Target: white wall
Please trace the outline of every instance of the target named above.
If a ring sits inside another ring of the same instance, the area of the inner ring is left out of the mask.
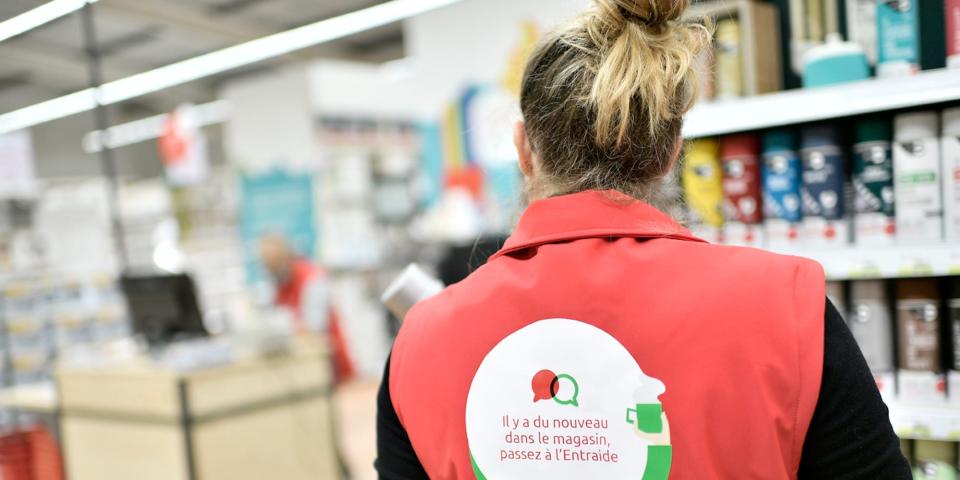
[[[422,93],[418,91],[416,73],[410,69],[412,62],[405,60],[379,65],[333,60],[322,60],[310,64],[308,72],[310,87],[310,103],[314,113],[323,116],[354,118],[398,119],[402,120],[414,118]]]
[[[466,85],[473,83],[498,81],[506,70],[511,53],[520,40],[522,21],[532,21],[544,32],[571,19],[592,2],[588,0],[465,0],[460,3],[406,20],[404,27],[407,51],[415,63],[417,84],[421,97],[418,106],[419,114],[436,116],[448,102],[456,97]]]
[[[511,55],[521,40],[521,24],[531,20],[544,32],[572,18],[589,4],[590,0],[465,0],[460,3],[407,20],[404,25],[407,59],[380,65],[325,60],[312,63],[309,68],[311,107],[316,115],[414,119],[437,121],[448,103],[456,98],[467,85],[499,81],[507,69]]]
[[[296,65],[291,67],[242,78],[226,84],[220,93],[220,98],[230,101],[231,113],[224,127],[224,148],[230,162],[238,166],[255,169],[267,169],[277,165],[298,168],[311,168],[316,166],[319,159],[316,143],[313,115],[311,111],[307,72],[303,65]]]

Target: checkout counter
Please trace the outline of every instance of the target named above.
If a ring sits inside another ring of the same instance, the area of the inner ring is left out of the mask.
[[[63,364],[55,371],[55,385],[24,386],[0,394],[0,406],[53,416],[57,419],[67,479],[76,480],[249,480],[271,478],[297,480],[338,478],[339,472],[335,454],[330,370],[327,350],[318,342],[300,342],[288,353],[276,356],[254,357],[186,371],[161,365],[144,358],[94,365]]]
[[[275,478],[290,480],[336,479],[341,473],[336,452],[332,392],[332,369],[329,350],[319,335],[291,340],[290,318],[272,317],[265,312],[255,315],[239,315],[229,337],[208,337],[190,277],[182,275],[124,277],[122,281],[134,328],[144,344],[130,339],[109,345],[89,346],[61,356],[49,383],[0,389],[0,408],[36,414],[50,418],[59,440],[65,477],[70,480],[256,480]]]

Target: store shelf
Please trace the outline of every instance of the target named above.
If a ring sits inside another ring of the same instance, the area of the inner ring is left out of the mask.
[[[55,411],[58,401],[56,388],[52,382],[40,382],[42,383],[27,384],[0,390],[0,408],[4,408],[41,413],[47,413]]]
[[[824,266],[828,280],[852,280],[886,278],[901,278],[960,275],[960,245],[930,245],[910,247],[906,246],[869,248],[865,247],[856,247],[834,250],[825,250],[814,252],[798,252],[794,254],[816,260]]]
[[[931,70],[907,78],[875,79],[822,88],[795,90],[741,99],[700,104],[688,114],[685,121],[684,134],[686,138],[705,137],[844,117],[954,101],[960,100],[960,70]]]
[[[910,406],[893,403],[888,406],[890,412],[891,422],[896,433],[902,438],[920,440],[960,441],[960,406],[943,405],[939,406]]]

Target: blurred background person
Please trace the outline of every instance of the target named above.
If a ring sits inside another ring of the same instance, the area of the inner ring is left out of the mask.
[[[272,233],[262,236],[259,247],[261,262],[273,281],[275,288],[274,302],[276,306],[288,309],[292,312],[294,320],[294,330],[297,334],[322,333],[327,335],[332,350],[335,379],[338,384],[350,380],[355,374],[355,370],[338,316],[330,300],[330,289],[325,270],[296,252],[282,235]]]

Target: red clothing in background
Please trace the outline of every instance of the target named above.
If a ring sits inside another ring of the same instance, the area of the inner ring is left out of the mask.
[[[286,282],[278,285],[275,301],[277,305],[289,308],[294,314],[296,331],[303,334],[306,330],[302,309],[304,292],[311,281],[325,276],[324,272],[305,259],[299,259],[295,264],[290,276]],[[328,333],[333,353],[335,380],[340,383],[353,377],[355,373],[355,368],[349,353],[340,322],[335,310],[331,305],[328,310]]]

